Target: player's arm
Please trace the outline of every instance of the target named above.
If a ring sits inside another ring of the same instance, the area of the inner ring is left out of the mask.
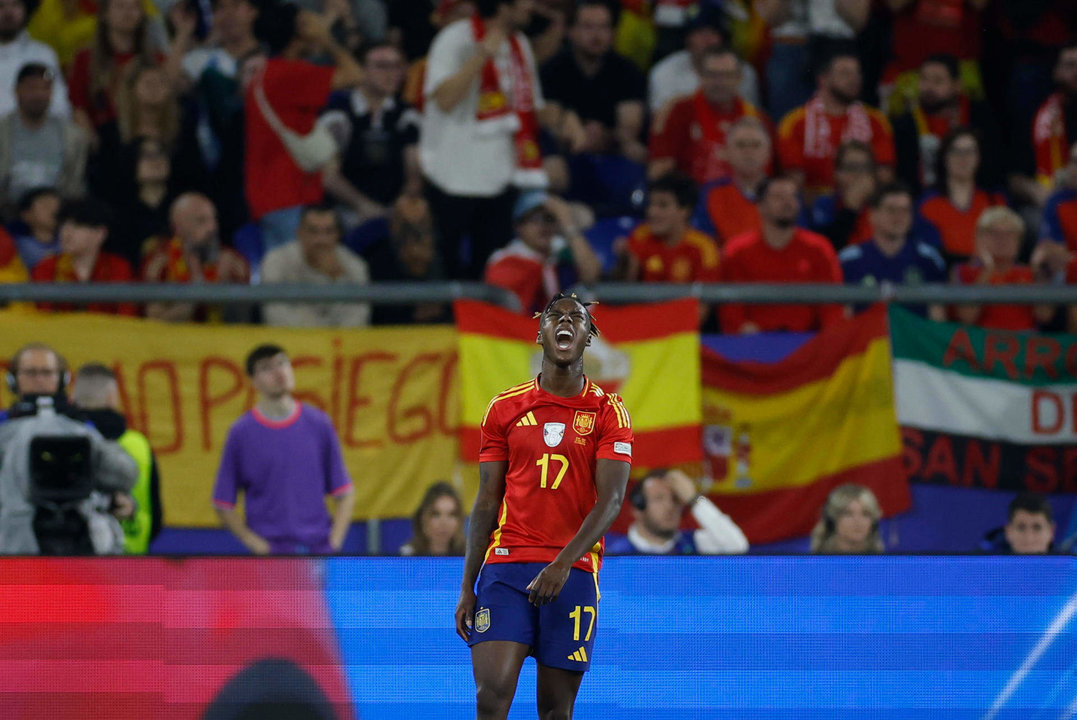
[[[553,601],[563,588],[573,564],[597,544],[618,516],[622,506],[630,470],[630,462],[599,458],[596,467],[596,486],[598,495],[596,503],[584,520],[575,536],[553,561],[542,570],[528,586],[530,602],[535,605],[542,605]]]
[[[460,595],[455,615],[457,634],[466,641],[473,623],[473,616],[476,599],[474,587],[478,574],[482,566],[490,536],[497,523],[498,513],[504,496],[507,461],[480,462],[480,486],[469,520],[466,546],[465,563]]]

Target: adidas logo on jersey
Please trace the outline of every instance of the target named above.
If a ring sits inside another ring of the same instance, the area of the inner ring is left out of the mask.
[[[538,424],[532,412],[529,411],[527,414],[516,423],[516,427],[535,426]]]
[[[586,652],[585,647],[581,646],[579,649],[572,654],[567,656],[567,659],[573,660],[579,662],[587,662],[588,660]]]

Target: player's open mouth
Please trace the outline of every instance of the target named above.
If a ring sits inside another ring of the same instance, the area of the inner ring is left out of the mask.
[[[559,330],[556,334],[555,338],[556,338],[557,347],[562,350],[567,350],[571,345],[573,334],[570,330]]]

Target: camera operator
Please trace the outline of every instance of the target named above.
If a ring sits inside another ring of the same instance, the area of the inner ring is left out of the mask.
[[[119,445],[105,440],[99,432],[85,422],[65,415],[72,411],[64,395],[69,378],[65,361],[53,348],[37,342],[19,349],[11,360],[7,376],[8,386],[18,400],[6,413],[6,421],[0,424],[0,554],[111,554],[123,552],[123,533],[117,520],[110,514],[114,492],[131,490],[139,473],[136,463]]]

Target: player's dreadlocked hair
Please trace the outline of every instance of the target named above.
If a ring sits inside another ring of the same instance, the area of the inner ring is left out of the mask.
[[[549,311],[556,302],[563,299],[569,299],[573,300],[579,304],[587,311],[589,323],[589,335],[596,337],[601,334],[597,325],[595,324],[593,316],[590,310],[591,306],[599,304],[598,301],[584,301],[575,293],[558,292],[549,302],[542,312],[536,312],[533,316],[534,319],[539,319]]]

